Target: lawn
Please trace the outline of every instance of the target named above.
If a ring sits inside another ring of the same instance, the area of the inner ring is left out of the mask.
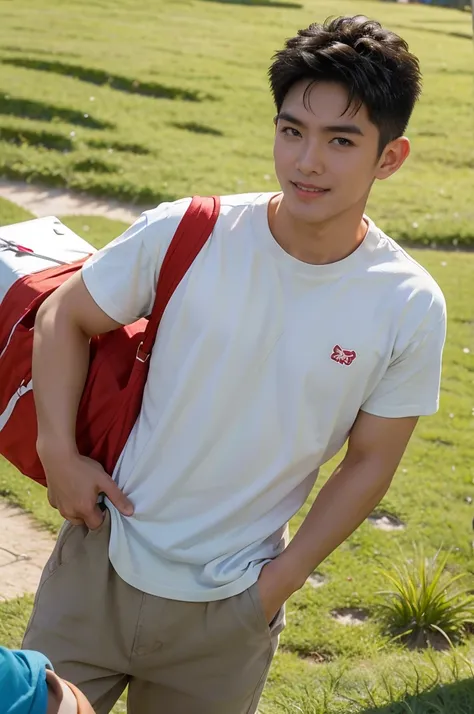
[[[421,59],[426,89],[407,132],[413,141],[413,153],[403,173],[378,186],[371,202],[371,213],[395,237],[422,244],[465,245],[474,243],[474,208],[472,198],[472,171],[474,167],[474,136],[472,130],[472,27],[468,13],[419,5],[400,5],[367,0],[305,0],[301,3],[263,0],[154,0],[54,0],[0,0],[0,175],[57,185],[148,203],[195,193],[234,193],[275,187],[271,156],[273,108],[267,86],[266,73],[271,56],[296,29],[332,14],[361,12],[377,18],[404,36]]]
[[[386,587],[380,571],[394,561],[411,557],[413,542],[423,545],[428,556],[439,548],[453,550],[449,563],[451,572],[466,572],[474,585],[472,553],[472,499],[474,495],[474,341],[472,312],[474,273],[474,254],[413,249],[412,254],[433,274],[444,290],[449,306],[450,320],[443,379],[441,407],[438,415],[421,421],[389,493],[377,511],[395,516],[406,526],[403,530],[390,532],[379,530],[367,522],[317,570],[317,577],[323,579],[323,586],[316,588],[309,583],[289,601],[288,625],[266,689],[262,714],[283,714],[301,712],[305,714],[338,714],[353,712],[368,714],[466,714],[474,712],[474,688],[473,681],[474,644],[471,639],[450,652],[413,652],[391,642],[375,615],[378,591]],[[47,503],[44,489],[28,481],[3,462],[0,466],[0,495],[30,511],[40,524],[56,532],[60,522],[58,515]],[[0,605],[0,642],[18,645],[32,602],[29,597]],[[98,247],[118,233],[123,226],[117,222],[87,217],[70,217],[63,220]],[[353,607],[367,619],[357,625],[342,625],[332,617],[333,610]],[[0,200],[0,224],[30,218],[29,213]],[[313,497],[330,472],[336,460],[325,466]],[[304,516],[305,509],[291,523],[293,532]],[[115,712],[125,711],[120,703]]]
[[[427,555],[450,548],[449,571],[467,573],[474,589],[473,545],[474,435],[474,253],[452,251],[453,246],[474,246],[474,209],[471,171],[474,166],[474,140],[472,132],[472,50],[470,17],[465,13],[423,6],[346,0],[336,2],[307,0],[301,9],[297,2],[271,3],[231,0],[155,0],[153,6],[141,0],[46,1],[0,0],[0,174],[149,203],[193,193],[249,191],[274,188],[271,157],[272,107],[267,93],[265,73],[271,53],[297,28],[330,14],[362,12],[379,18],[404,35],[421,58],[426,90],[407,133],[413,140],[413,154],[400,176],[376,187],[369,212],[386,231],[419,247],[409,251],[437,278],[448,300],[449,326],[439,414],[420,422],[391,489],[378,510],[398,518],[405,527],[388,533],[367,522],[317,570],[320,588],[309,583],[288,602],[288,622],[262,703],[261,714],[472,714],[474,710],[474,643],[471,639],[449,651],[410,651],[392,642],[376,617],[377,592],[387,586],[380,571],[401,558],[410,559],[414,542],[423,544]],[[30,511],[38,523],[56,533],[61,519],[47,504],[44,489],[28,482],[2,461],[0,465],[0,495]],[[0,604],[0,643],[17,646],[33,601],[28,597]],[[124,225],[94,217],[67,217],[62,220],[98,247],[119,233]],[[0,199],[0,225],[30,218],[28,213]],[[331,615],[336,609],[353,608],[361,614],[360,625],[343,625]],[[334,466],[335,460],[324,467],[313,498]],[[419,250],[420,246],[434,244],[447,250]],[[291,524],[293,532],[305,514],[305,509]],[[122,702],[115,711],[126,711]]]

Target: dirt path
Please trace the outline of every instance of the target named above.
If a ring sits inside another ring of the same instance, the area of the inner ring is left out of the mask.
[[[53,548],[55,540],[47,531],[39,529],[34,523],[32,519],[20,509],[10,505],[0,498],[0,602],[29,593],[34,594],[37,588],[42,570]]]
[[[101,216],[111,219],[120,220],[130,224],[139,216],[143,209],[132,204],[122,204],[116,201],[105,199],[99,199],[83,194],[65,189],[34,186],[21,182],[5,180],[0,180],[0,196],[30,211],[38,217],[54,215],[58,217],[66,215],[94,215]]]
[[[10,506],[6,501],[0,498],[0,602],[29,593],[34,594],[37,588],[42,570],[52,550],[55,540],[47,531],[39,529],[31,517],[24,513],[21,509]],[[143,208],[106,199],[100,199],[64,189],[33,186],[22,182],[0,180],[0,196],[24,208],[39,217],[54,215],[60,217],[66,215],[95,215],[131,223],[139,216]]]

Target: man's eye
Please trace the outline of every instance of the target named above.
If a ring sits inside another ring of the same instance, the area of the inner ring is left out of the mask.
[[[288,136],[295,137],[301,136],[300,132],[294,128],[292,127],[284,127],[281,131],[284,135]]]
[[[338,138],[333,139],[331,143],[332,143],[336,142],[338,146],[354,146],[353,142],[348,139],[340,137],[336,137]]]

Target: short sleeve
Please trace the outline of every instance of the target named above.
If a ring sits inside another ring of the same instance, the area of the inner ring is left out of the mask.
[[[136,222],[119,237],[97,252],[82,267],[82,276],[85,286],[96,303],[110,318],[122,324],[131,324],[141,317],[150,314],[153,306],[160,269],[167,250],[178,226],[192,199],[183,199],[172,203],[163,203],[155,209],[143,213]]]
[[[15,651],[0,647],[0,698],[2,714],[44,714],[47,708],[48,691],[46,680],[46,669],[53,669],[50,661],[41,653],[27,650],[21,651]]]
[[[439,399],[442,363],[442,357],[446,334],[446,312],[443,298],[435,307],[412,336],[402,352],[393,359],[379,382],[361,408],[365,412],[381,417],[394,418],[430,415],[436,413],[439,407]]]

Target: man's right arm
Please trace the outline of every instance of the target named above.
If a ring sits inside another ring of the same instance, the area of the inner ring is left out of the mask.
[[[105,333],[150,314],[155,300],[157,282],[164,257],[182,217],[189,205],[189,198],[171,204],[165,203],[145,213],[120,236],[92,256],[78,273],[68,280],[49,297],[38,312],[35,327],[33,355],[33,382],[38,421],[38,453],[46,473],[50,502],[72,523],[85,523],[90,528],[97,528],[102,521],[103,513],[97,505],[97,496],[103,492],[124,515],[131,515],[133,509],[124,495],[98,463],[78,454],[75,438],[77,414],[89,367],[89,342],[91,337]]]
[[[133,509],[125,496],[97,462],[82,456],[78,452],[75,438],[77,414],[89,367],[89,343],[91,337],[116,329],[122,325],[108,316],[95,302],[88,291],[80,273],[76,273],[50,296],[39,309],[35,323],[33,357],[33,374],[34,392],[38,423],[37,449],[47,477],[49,498],[52,505],[57,508],[65,518],[76,524],[84,522],[90,528],[99,527],[103,514],[96,504],[99,493],[104,493],[124,515],[131,515]]]

